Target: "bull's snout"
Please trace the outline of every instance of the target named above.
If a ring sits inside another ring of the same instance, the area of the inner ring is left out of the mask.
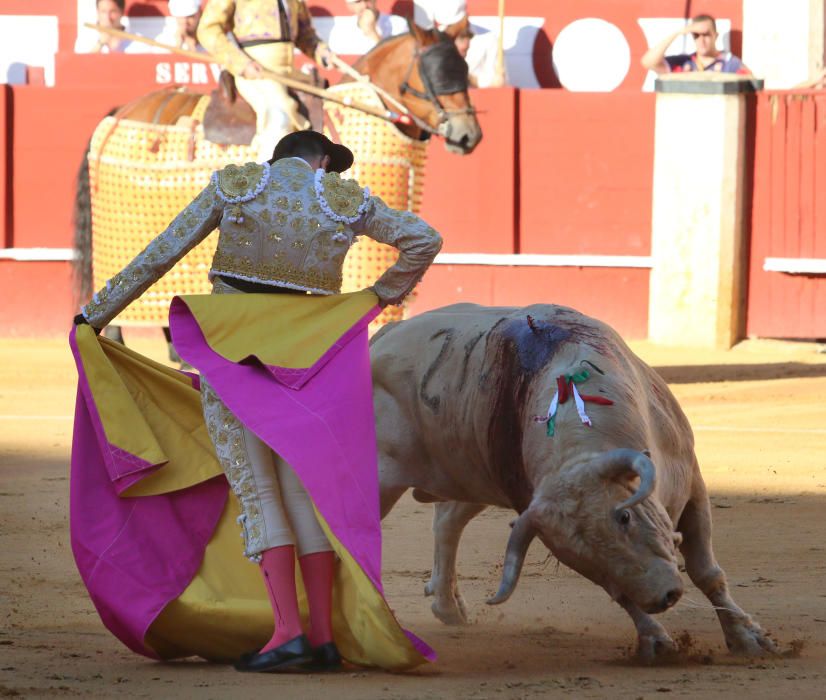
[[[674,606],[678,602],[681,597],[683,592],[681,588],[675,588],[667,592],[663,600],[663,611]]]
[[[680,599],[683,593],[682,587],[678,586],[671,589],[659,598],[652,601],[644,607],[645,611],[649,614],[656,614],[664,612],[675,605]]]

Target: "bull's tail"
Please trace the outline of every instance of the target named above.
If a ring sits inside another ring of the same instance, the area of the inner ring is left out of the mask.
[[[89,145],[87,145],[77,174],[73,215],[74,241],[74,256],[72,265],[73,277],[73,286],[76,305],[80,305],[88,300],[92,293],[93,280],[92,273],[92,226],[90,181],[88,163],[88,153]]]
[[[92,243],[92,224],[91,191],[89,169],[89,152],[91,145],[91,138],[86,147],[77,173],[74,205],[73,212],[74,246],[73,269],[73,286],[76,305],[84,303],[90,298],[93,292]],[[110,110],[106,116],[112,116],[118,111],[119,107],[115,107]]]

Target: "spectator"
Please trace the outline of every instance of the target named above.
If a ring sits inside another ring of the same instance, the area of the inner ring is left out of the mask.
[[[196,33],[201,14],[201,0],[169,0],[169,13],[175,20],[175,29],[169,36],[166,31],[158,40],[181,49],[194,51],[201,48],[197,39]]]
[[[750,71],[742,62],[740,58],[729,52],[717,51],[716,42],[718,37],[715,19],[709,15],[703,14],[695,17],[683,28],[669,35],[659,43],[648,49],[641,59],[642,66],[659,74],[674,72],[719,72],[751,75]],[[695,41],[695,53],[670,56],[665,55],[668,48],[677,38],[690,33]]]
[[[435,26],[438,30],[444,32],[453,38],[459,52],[468,64],[470,84],[474,87],[498,87],[506,84],[507,80],[503,65],[499,65],[497,58],[498,50],[498,34],[494,32],[476,33],[468,18],[466,0],[417,0],[414,9],[414,15],[416,22],[427,28]]]
[[[337,53],[349,55],[362,55],[368,52],[384,38],[407,31],[407,24],[402,18],[380,13],[376,6],[376,0],[346,0],[347,8],[352,12],[351,16],[337,19],[330,33],[329,44],[331,50]]]
[[[118,53],[127,52],[132,45],[132,41],[116,37],[103,32],[94,33],[95,32],[79,32],[78,39],[74,50],[78,53]],[[128,31],[127,21],[125,17],[125,0],[96,0],[96,22],[100,27]]]

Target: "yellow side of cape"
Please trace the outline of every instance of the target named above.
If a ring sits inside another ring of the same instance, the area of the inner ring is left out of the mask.
[[[264,364],[294,369],[306,368],[313,364],[359,319],[377,305],[378,297],[368,289],[353,293],[324,296],[301,297],[302,304],[295,304],[295,296],[287,294],[206,295],[181,296],[182,300],[193,314],[210,347],[216,352],[230,361],[239,362],[254,353]]]

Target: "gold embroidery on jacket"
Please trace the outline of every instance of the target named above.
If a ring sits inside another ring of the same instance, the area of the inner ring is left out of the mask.
[[[218,173],[218,183],[221,190],[228,199],[244,196],[252,192],[259,184],[264,173],[264,167],[259,164],[250,162],[242,166],[232,165],[228,165]]]
[[[323,187],[323,196],[333,213],[350,218],[356,215],[364,200],[364,192],[355,180],[342,180],[336,172],[328,172],[321,179]]]

